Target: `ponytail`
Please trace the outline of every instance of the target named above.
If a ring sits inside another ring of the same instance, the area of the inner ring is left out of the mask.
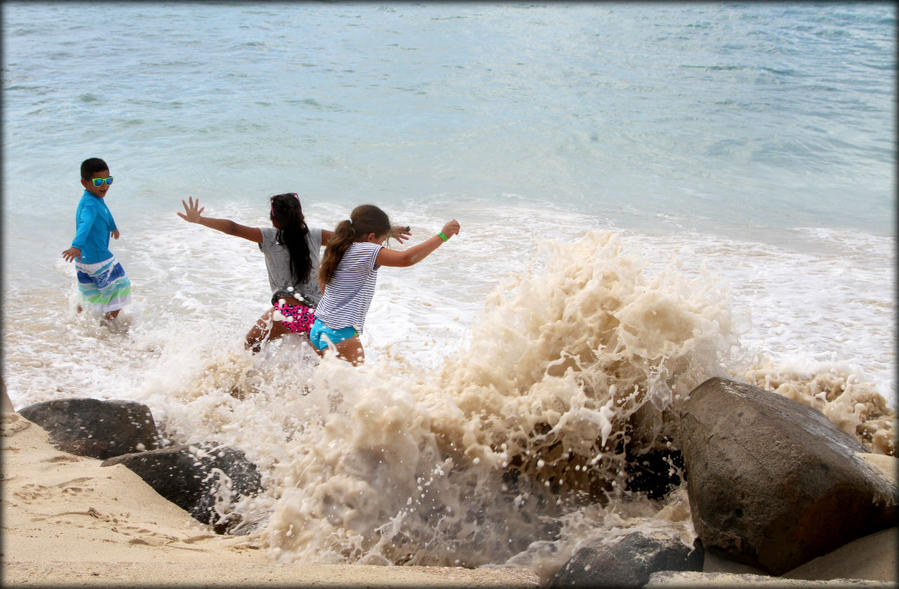
[[[360,205],[353,210],[349,220],[344,220],[339,223],[330,239],[322,258],[318,274],[321,290],[330,282],[346,252],[354,242],[363,240],[366,235],[373,233],[377,236],[386,236],[390,230],[390,222],[386,213],[374,205]]]
[[[319,279],[322,292],[325,285],[329,283],[345,253],[349,248],[351,244],[355,241],[356,233],[350,220],[344,220],[339,223],[329,241],[321,261],[319,269]]]

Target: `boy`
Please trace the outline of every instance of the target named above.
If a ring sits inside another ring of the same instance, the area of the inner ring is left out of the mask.
[[[107,320],[115,319],[122,307],[130,301],[131,284],[121,265],[108,248],[110,235],[117,240],[120,235],[113,217],[103,199],[113,181],[106,163],[100,158],[90,158],[81,163],[81,184],[85,189],[76,211],[76,234],[71,247],[61,253],[67,263],[75,260],[79,290],[87,306],[105,314]]]

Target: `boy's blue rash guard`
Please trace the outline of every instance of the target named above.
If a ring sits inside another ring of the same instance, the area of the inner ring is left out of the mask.
[[[111,232],[117,230],[114,219],[103,198],[97,197],[85,189],[76,211],[76,235],[71,245],[81,251],[81,263],[89,264],[100,262],[113,256],[108,247]]]

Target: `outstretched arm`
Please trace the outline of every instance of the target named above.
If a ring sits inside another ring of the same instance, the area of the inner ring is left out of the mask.
[[[406,250],[401,251],[389,250],[383,247],[378,253],[375,263],[382,266],[403,267],[407,267],[415,264],[422,260],[444,243],[444,238],[439,234],[433,236],[427,240]],[[446,236],[446,240],[459,233],[460,225],[455,219],[445,224],[441,233]]]
[[[258,243],[262,243],[262,234],[259,228],[251,227],[239,224],[227,219],[210,218],[201,216],[206,207],[199,207],[199,201],[189,197],[189,202],[182,201],[185,213],[177,213],[179,217],[191,223],[196,223],[219,231],[227,234],[243,238]]]

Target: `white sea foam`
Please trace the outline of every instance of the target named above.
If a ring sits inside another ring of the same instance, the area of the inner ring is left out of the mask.
[[[148,404],[170,441],[192,443],[211,441],[243,449],[262,472],[265,493],[232,506],[244,518],[243,530],[257,534],[276,558],[336,562],[482,565],[523,562],[547,572],[558,568],[576,546],[598,532],[638,528],[688,540],[693,532],[682,493],[660,503],[625,496],[625,454],[665,448],[675,429],[674,409],[690,390],[711,375],[732,375],[819,407],[836,423],[880,452],[892,451],[892,415],[872,386],[837,372],[838,366],[798,357],[778,365],[776,353],[752,360],[756,347],[741,345],[755,330],[738,306],[767,298],[768,282],[749,279],[755,290],[747,295],[739,264],[771,271],[783,257],[760,245],[600,231],[532,245],[523,257],[521,240],[497,233],[488,256],[479,242],[456,237],[411,272],[383,268],[365,340],[368,362],[358,369],[329,356],[320,361],[302,340],[292,335],[253,356],[243,350],[242,335],[266,306],[267,291],[261,257],[254,245],[178,221],[147,241],[172,242],[149,262],[169,280],[147,284],[125,315],[130,330],[114,334],[73,309],[62,294],[22,292],[12,300],[14,334],[31,324],[39,338],[6,338],[8,382],[15,405],[69,395],[135,399]],[[37,293],[70,307],[63,322],[20,313]],[[412,229],[435,227],[439,211],[407,212]],[[476,221],[466,226],[472,234],[490,230]],[[533,213],[526,207],[504,213],[524,218]],[[578,228],[583,220],[573,215],[563,225]],[[481,273],[453,271],[459,268],[485,268]]]

